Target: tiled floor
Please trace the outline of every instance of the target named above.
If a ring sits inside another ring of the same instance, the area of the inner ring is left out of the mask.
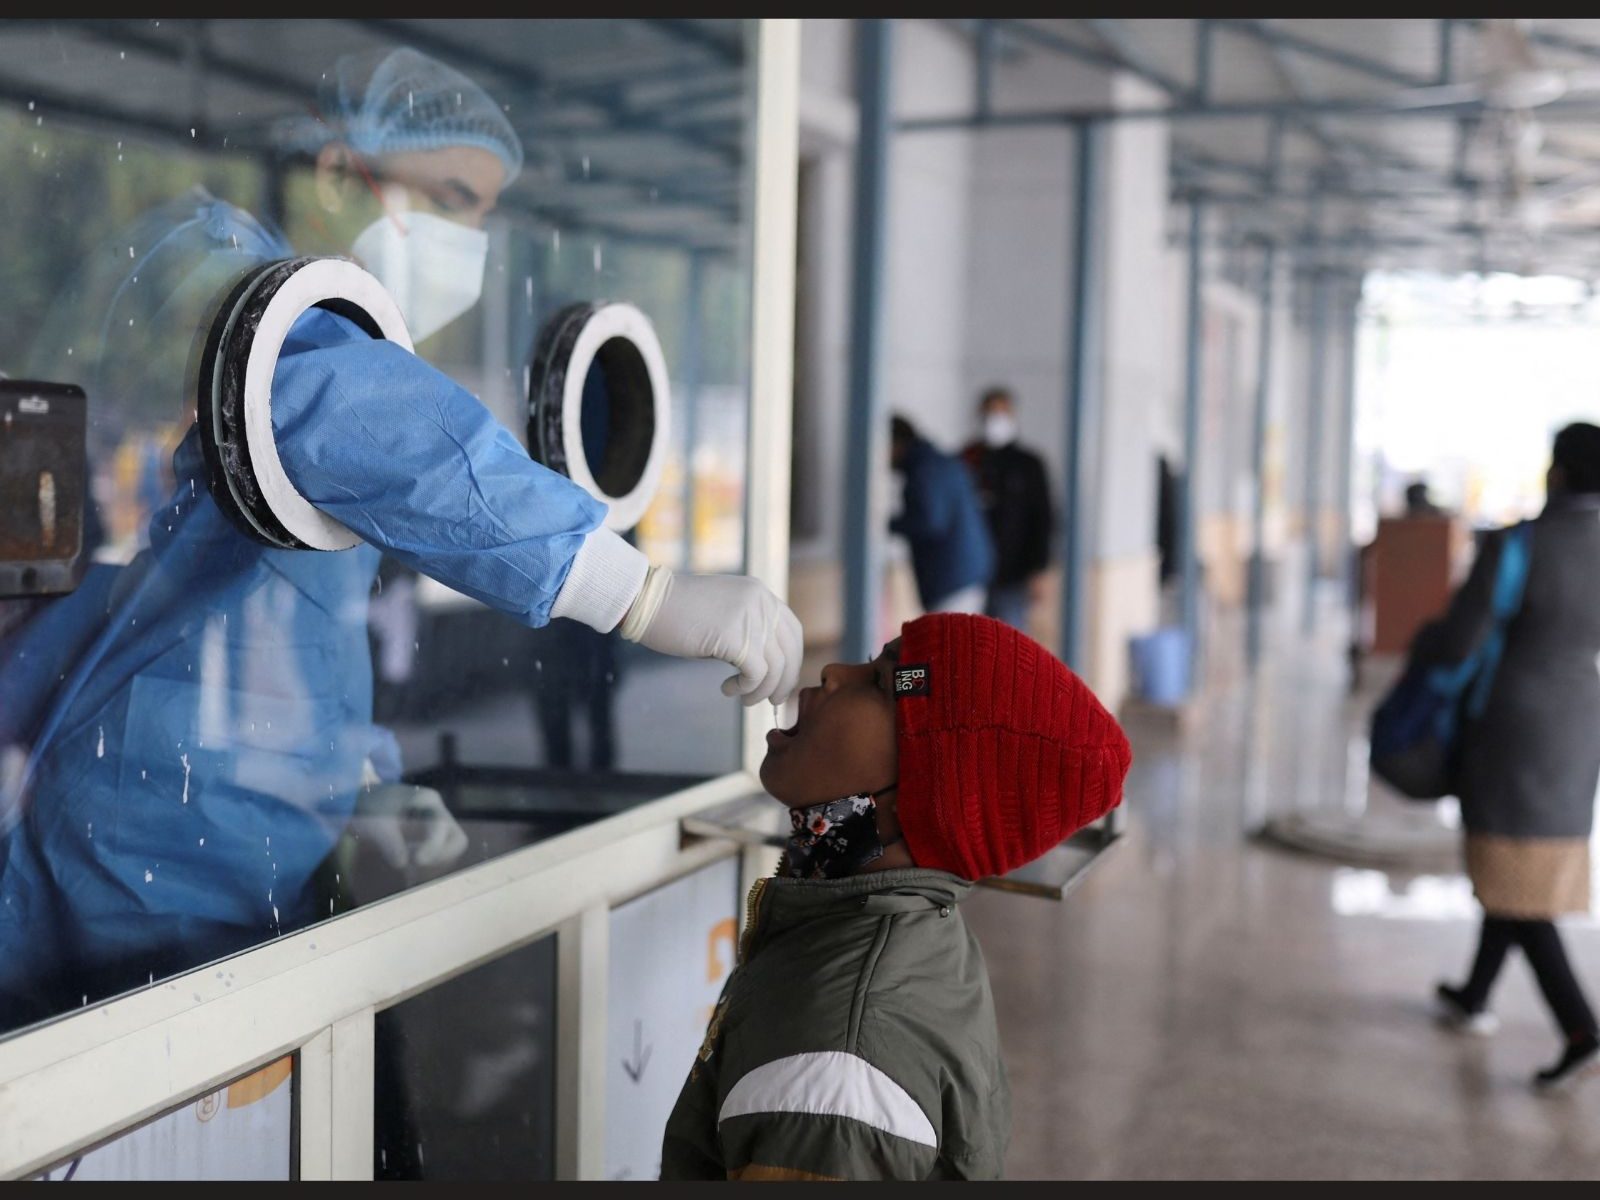
[[[1249,835],[1267,813],[1298,807],[1368,809],[1372,820],[1430,817],[1367,788],[1359,733],[1372,697],[1348,698],[1333,636],[1316,648],[1285,634],[1254,687],[1240,677],[1216,679],[1203,712],[1187,736],[1134,728],[1137,757],[1129,788],[1130,836],[1064,905],[980,890],[964,907],[989,960],[1014,1096],[1014,1130],[1008,1169],[1013,1178],[1332,1177],[1591,1177],[1600,1173],[1600,1077],[1561,1099],[1533,1094],[1527,1077],[1554,1056],[1558,1042],[1523,961],[1511,959],[1494,999],[1503,1029],[1487,1041],[1460,1039],[1432,1025],[1428,999],[1436,979],[1462,974],[1476,936],[1477,911],[1460,876],[1407,876],[1344,866],[1278,849]],[[1600,936],[1592,919],[1566,926],[1579,974],[1600,994]]]

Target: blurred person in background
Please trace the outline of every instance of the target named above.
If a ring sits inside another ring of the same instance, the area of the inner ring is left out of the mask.
[[[937,449],[902,416],[892,418],[891,464],[905,481],[901,514],[891,520],[890,531],[907,538],[921,602],[926,612],[982,613],[995,566],[995,550],[971,476],[960,460]]]
[[[1405,517],[1435,517],[1448,515],[1448,511],[1434,503],[1431,497],[1428,483],[1425,479],[1417,478],[1405,488]]]
[[[1053,520],[1046,469],[1041,457],[1020,445],[1014,394],[1005,387],[991,387],[983,393],[979,406],[981,437],[967,446],[962,455],[976,482],[979,500],[988,522],[997,558],[984,613],[1026,631],[1029,607],[1040,598],[1044,570],[1048,567]]]
[[[1590,838],[1600,765],[1600,529],[1600,427],[1574,423],[1557,434],[1548,479],[1548,503],[1532,525],[1530,562],[1521,608],[1506,628],[1504,651],[1482,717],[1463,727],[1457,785],[1466,837],[1466,868],[1485,913],[1477,955],[1464,985],[1438,985],[1443,1020],[1455,1028],[1484,1035],[1497,1024],[1488,1006],[1492,987],[1511,947],[1522,947],[1565,1041],[1559,1059],[1534,1077],[1536,1087],[1560,1086],[1600,1063],[1600,1027],[1569,962],[1554,922],[1560,915],[1590,910]],[[1456,595],[1439,632],[1443,661],[1462,661],[1483,641],[1493,622],[1491,602],[1507,531],[1491,533],[1466,583]]]

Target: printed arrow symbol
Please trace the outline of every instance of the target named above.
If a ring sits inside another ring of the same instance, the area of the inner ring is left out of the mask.
[[[622,1066],[634,1083],[639,1083],[652,1053],[652,1047],[642,1046],[642,1021],[636,1020],[634,1024],[634,1046],[632,1060],[624,1059]]]

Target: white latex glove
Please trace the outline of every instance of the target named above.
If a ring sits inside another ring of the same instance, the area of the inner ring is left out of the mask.
[[[803,651],[802,629],[794,613],[763,584],[752,577],[719,575],[678,575],[665,566],[652,566],[619,631],[623,637],[662,653],[689,658],[717,658],[736,668],[738,673],[723,683],[724,695],[740,695],[747,707],[766,700],[781,706],[796,689]]]
[[[398,782],[380,783],[369,761],[364,765],[363,782],[351,824],[357,834],[371,839],[392,868],[398,870],[409,864],[422,867],[438,866],[452,861],[465,851],[469,839],[436,790]],[[407,845],[402,824],[408,819],[426,821],[428,833],[414,849]]]

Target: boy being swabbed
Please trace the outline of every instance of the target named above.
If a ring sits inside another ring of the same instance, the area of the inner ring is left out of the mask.
[[[1082,681],[1033,640],[987,617],[937,613],[914,621],[871,663],[825,667],[821,686],[802,690],[796,726],[771,733],[760,777],[767,791],[790,808],[794,831],[776,877],[755,884],[737,967],[716,1007],[702,1047],[665,1130],[662,1178],[809,1179],[998,1178],[1009,1136],[1010,1103],[986,967],[956,907],[975,879],[1004,874],[1041,855],[1118,804],[1132,754],[1125,734]]]

